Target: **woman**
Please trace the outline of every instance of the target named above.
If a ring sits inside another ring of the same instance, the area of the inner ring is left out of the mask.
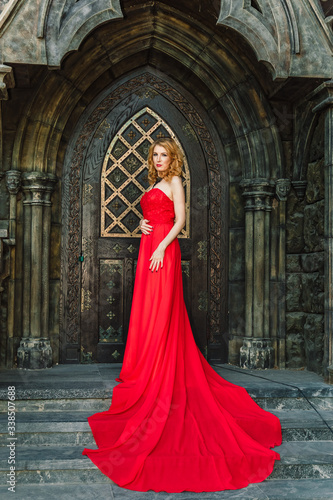
[[[142,233],[127,343],[123,366],[113,394],[110,410],[92,415],[88,420],[99,449],[83,451],[99,468],[118,485],[132,490],[145,491],[150,490],[171,492],[192,491],[199,492],[241,488],[253,483],[262,481],[271,473],[278,454],[269,448],[281,444],[281,426],[277,417],[263,410],[253,401],[245,390],[221,378],[210,366],[201,354],[194,341],[183,298],[180,249],[177,237],[185,223],[185,199],[181,178],[182,156],[174,140],[167,138],[153,142],[149,152],[149,180],[152,187],[142,197],[143,218],[140,223]]]

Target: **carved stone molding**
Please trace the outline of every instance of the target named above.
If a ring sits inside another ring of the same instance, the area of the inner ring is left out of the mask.
[[[94,29],[99,25],[113,19],[118,19],[123,17],[119,0],[72,0],[68,1],[60,0],[54,0],[46,5],[44,2],[38,23],[38,35],[41,39],[45,35],[46,41],[47,63],[49,67],[59,67],[62,60],[68,52],[78,49],[84,38]]]
[[[260,211],[258,210],[270,211],[272,207],[272,198],[274,194],[274,182],[264,179],[245,179],[241,181],[240,185],[243,190],[243,194],[242,195],[245,199],[245,211]]]
[[[54,188],[54,185],[57,181],[57,177],[54,175],[49,173],[35,172],[26,172],[22,174],[22,188],[25,195],[25,199],[23,202],[24,205],[51,205],[50,198]]]
[[[258,60],[263,62],[270,70],[274,79],[284,79],[290,76],[312,76],[319,75],[329,78],[332,73],[332,62],[331,58],[332,42],[332,32],[329,26],[331,19],[325,19],[317,0],[258,0],[254,1],[248,0],[221,0],[220,12],[217,24],[233,29],[245,38],[254,51]],[[313,33],[312,37],[307,36],[309,32]]]
[[[268,339],[259,339],[247,338],[243,340],[243,345],[240,349],[240,363],[241,367],[249,369],[264,369],[271,368],[274,364],[274,350],[272,347],[271,341]]]
[[[16,170],[10,170],[6,172],[6,185],[8,192],[12,195],[17,195],[21,185],[21,172]]]
[[[221,0],[221,4],[219,18],[217,23],[234,29],[242,35],[249,43],[255,52],[259,61],[263,61],[272,71],[274,78],[285,78],[289,75],[291,54],[299,52],[299,35],[295,15],[292,4],[289,0],[282,0],[274,1],[274,7],[271,1],[261,2],[257,2],[255,7],[250,0]],[[280,35],[282,31],[284,36]]]
[[[276,182],[276,194],[279,200],[283,202],[286,202],[291,188],[291,181],[288,179],[278,179]]]
[[[292,181],[292,185],[295,191],[297,196],[300,201],[304,200],[307,186],[307,181],[305,180],[301,180],[297,181]]]
[[[15,82],[12,67],[2,64],[0,64],[0,100],[8,100],[8,89],[12,88],[15,86]]]
[[[25,369],[40,369],[51,368],[52,364],[52,351],[49,339],[45,338],[34,338],[31,337],[23,339],[20,343],[20,346],[17,352],[17,356],[18,368]]]

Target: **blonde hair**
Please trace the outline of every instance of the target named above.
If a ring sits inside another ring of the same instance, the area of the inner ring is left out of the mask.
[[[162,138],[155,141],[151,144],[148,155],[148,176],[149,184],[152,185],[155,183],[158,177],[158,173],[154,166],[153,157],[154,150],[155,146],[160,146],[165,148],[167,152],[171,159],[170,166],[166,172],[160,172],[160,177],[168,181],[170,181],[173,176],[182,176],[183,155],[180,149],[174,140],[174,139],[168,137],[166,138]]]

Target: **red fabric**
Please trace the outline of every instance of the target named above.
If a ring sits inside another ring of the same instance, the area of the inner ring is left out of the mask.
[[[128,489],[142,491],[150,490],[171,492],[192,491],[199,492],[242,488],[251,483],[263,481],[273,470],[274,461],[280,457],[271,447],[281,444],[281,426],[277,417],[261,409],[251,398],[245,389],[224,380],[211,368],[195,344],[183,298],[180,246],[176,238],[166,249],[163,270],[149,272],[149,259],[159,243],[172,227],[174,217],[173,202],[157,187],[143,195],[141,202],[144,216],[154,227],[152,234],[142,236],[139,255],[126,351],[118,385],[113,390],[112,403],[108,411],[97,413],[87,418],[99,450],[83,450],[99,469],[118,485]]]

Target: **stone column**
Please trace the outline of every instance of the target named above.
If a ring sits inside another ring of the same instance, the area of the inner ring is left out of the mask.
[[[14,342],[15,320],[15,294],[16,272],[15,268],[16,258],[15,260],[16,230],[17,202],[17,195],[19,191],[21,182],[21,172],[16,170],[10,170],[6,172],[6,186],[10,196],[9,205],[9,219],[8,238],[3,240],[9,247],[9,272],[8,295],[8,306],[7,327],[8,331],[7,344],[7,357],[8,367],[12,367],[12,361],[14,358]]]
[[[274,347],[276,350],[276,364],[281,368],[285,368],[286,336],[286,214],[287,200],[291,187],[291,181],[288,179],[278,179],[276,182],[276,196],[279,201],[278,214],[278,237],[276,253],[276,267],[273,278],[276,282],[277,287],[275,295],[275,303],[270,305],[274,309],[275,323],[275,328],[277,335]]]
[[[48,368],[52,366],[52,352],[48,335],[49,301],[49,261],[51,218],[51,203],[50,198],[57,178],[52,174],[40,172],[27,172],[22,175],[22,185],[25,196],[24,204],[24,225],[23,288],[23,336],[17,354],[19,368],[37,369]]]
[[[325,248],[325,318],[324,322],[325,326],[325,355],[324,362],[328,367],[329,382],[333,384],[333,79],[319,86],[311,95],[310,99],[316,102],[312,112],[325,112],[325,164],[325,217],[324,226]]]
[[[267,368],[273,366],[274,361],[273,350],[269,336],[269,296],[270,240],[270,215],[274,190],[274,183],[266,179],[246,179],[241,182],[245,204],[245,336],[240,352],[240,366],[248,368]]]

